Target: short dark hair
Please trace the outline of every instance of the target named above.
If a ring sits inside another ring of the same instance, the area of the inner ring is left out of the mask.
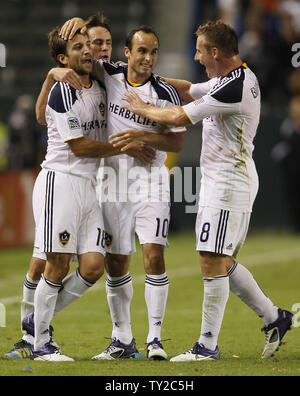
[[[58,61],[57,56],[60,54],[66,54],[67,42],[59,36],[59,33],[61,29],[61,27],[57,26],[48,34],[48,47],[49,53],[54,60],[59,66],[60,67],[64,67],[64,65]]]
[[[67,41],[60,37],[59,34],[61,27],[57,25],[48,35],[48,47],[49,53],[59,67],[65,67],[57,58],[58,54],[62,54],[66,55],[67,51]],[[79,33],[80,33],[81,29],[79,29],[75,32],[74,36]]]
[[[157,39],[159,44],[159,39],[157,34],[153,29],[152,27],[144,25],[141,26],[131,30],[128,34],[126,38],[125,45],[127,47],[131,50],[130,51],[132,50],[132,41],[134,36],[137,32],[141,31],[148,34],[153,34]]]
[[[89,17],[85,24],[85,25],[87,29],[94,27],[102,27],[109,31],[110,34],[111,32],[111,28],[110,21],[102,13],[98,12],[98,13]]]
[[[214,22],[210,21],[203,25],[200,25],[196,33],[197,36],[203,35],[208,39],[206,44],[207,49],[215,47],[219,49],[227,57],[231,57],[239,53],[238,46],[238,37],[234,29],[229,25],[219,20]]]

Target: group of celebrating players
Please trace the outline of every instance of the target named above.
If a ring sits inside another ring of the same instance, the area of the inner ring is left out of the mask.
[[[112,321],[111,344],[101,353],[94,356],[94,360],[110,360],[135,357],[138,353],[131,327],[130,307],[133,294],[133,282],[129,271],[130,257],[135,251],[135,235],[142,247],[145,271],[145,299],[148,313],[147,358],[153,360],[166,360],[168,356],[162,345],[161,332],[167,304],[169,284],[164,257],[170,219],[170,192],[166,164],[167,152],[178,152],[183,148],[186,126],[202,121],[201,180],[199,207],[196,223],[196,235],[204,286],[201,331],[199,339],[191,349],[170,359],[175,362],[211,360],[220,359],[218,338],[230,289],[263,320],[266,343],[261,358],[270,358],[278,348],[285,334],[292,324],[293,315],[288,311],[278,308],[263,292],[249,271],[235,259],[246,238],[253,204],[258,190],[258,177],[252,156],[254,139],[259,122],[260,110],[260,92],[257,78],[239,56],[237,35],[230,26],[220,21],[206,23],[198,28],[195,60],[205,66],[209,81],[196,84],[183,80],[163,78],[153,73],[159,54],[159,37],[151,27],[139,26],[127,35],[124,51],[127,62],[111,63],[112,41],[110,24],[102,14],[96,14],[86,21],[75,17],[49,33],[49,52],[59,66],[49,71],[36,104],[37,120],[48,127],[48,144],[47,153],[33,190],[33,205],[36,233],[33,256],[24,283],[21,314],[23,337],[6,356],[13,358],[28,358],[41,361],[74,361],[64,354],[53,340],[52,318],[83,295],[106,272],[106,293]],[[112,186],[112,175],[119,180],[127,179],[125,183],[114,184],[113,198],[102,200],[105,187]],[[78,269],[69,274],[71,258],[78,260]],[[129,176],[139,174],[139,189],[134,188],[134,178]]]

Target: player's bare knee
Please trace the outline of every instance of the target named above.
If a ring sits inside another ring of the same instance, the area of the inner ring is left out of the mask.
[[[199,252],[200,256],[200,262],[202,273],[204,277],[211,277],[220,275],[227,274],[227,268],[226,270],[227,263],[230,258],[224,255],[217,254],[212,252],[207,252],[201,251]]]
[[[47,273],[56,274],[57,279],[61,279],[61,280],[68,274],[69,270],[69,266],[71,255],[66,254],[52,253],[47,253],[47,260],[46,269]]]
[[[95,282],[99,279],[100,279],[104,272],[104,257],[102,254],[96,253],[87,253],[79,257],[79,271],[82,277],[89,281],[94,283]]]
[[[40,280],[41,276],[45,269],[46,261],[38,258],[32,257],[29,268],[28,273],[28,274],[31,279],[36,281]]]
[[[84,268],[80,267],[80,273],[84,279],[85,279],[93,283],[100,279],[103,276],[104,272],[104,262],[102,261],[96,261],[92,263],[91,262],[89,266],[85,266]]]
[[[158,250],[148,251],[146,255],[144,255],[144,262],[145,270],[148,275],[159,275],[164,273],[165,271],[165,265],[164,260],[163,251],[156,249]]]
[[[123,276],[128,273],[130,260],[130,257],[125,255],[107,254],[105,260],[105,268],[109,276],[114,277],[118,277]]]

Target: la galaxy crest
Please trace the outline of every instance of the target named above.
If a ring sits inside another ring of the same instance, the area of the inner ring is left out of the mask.
[[[110,234],[106,232],[105,231],[105,235],[104,238],[106,247],[108,247],[112,244],[113,238],[114,237]]]
[[[60,233],[59,234],[59,241],[62,246],[65,246],[69,243],[71,234],[66,230]]]
[[[102,101],[99,105],[99,110],[102,117],[106,116],[105,115],[105,105]]]

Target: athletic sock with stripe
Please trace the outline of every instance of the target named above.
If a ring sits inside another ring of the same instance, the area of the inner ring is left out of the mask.
[[[77,270],[73,272],[65,278],[62,283],[62,288],[60,289],[56,303],[54,315],[55,315],[61,311],[79,298],[89,289],[95,284],[91,282],[82,277],[80,273],[78,267]]]
[[[214,351],[218,342],[218,338],[222,323],[226,306],[229,296],[229,280],[228,276],[217,276],[209,278],[204,278],[204,295],[202,311],[202,317],[201,334],[199,339],[199,343],[204,345],[208,349]]]
[[[27,273],[24,281],[23,292],[23,298],[21,304],[21,324],[25,317],[29,315],[33,312],[34,312],[34,298],[37,286],[39,282],[30,278],[30,277]],[[34,339],[33,337],[22,330],[23,334],[24,334],[22,338],[26,341],[32,344],[34,343]]]
[[[278,309],[268,297],[264,293],[248,269],[247,269],[242,265],[237,262],[235,262],[228,272],[230,286],[230,290],[236,295],[256,313],[263,320],[265,325],[267,325],[277,320],[278,316]]]
[[[133,296],[133,292],[132,279],[129,273],[125,275],[120,277],[111,277],[107,274],[106,283],[106,287],[107,299],[110,310],[113,328],[112,333],[112,338],[116,338],[118,340],[122,343],[127,345],[131,342],[133,337],[132,333],[131,324],[130,308],[131,302]]]
[[[169,287],[169,281],[166,273],[159,275],[146,275],[145,284],[145,299],[147,307],[148,312],[149,330],[147,338],[147,343],[151,342],[154,338],[158,338],[158,340],[161,340],[161,332],[163,320],[164,319]]]
[[[34,319],[35,325],[35,336],[34,349],[37,350],[41,349],[44,345],[50,341],[49,329],[51,321],[52,321],[56,304],[58,293],[62,286],[62,283],[55,283],[48,280],[42,275],[39,283],[36,290],[34,299],[35,311]]]

